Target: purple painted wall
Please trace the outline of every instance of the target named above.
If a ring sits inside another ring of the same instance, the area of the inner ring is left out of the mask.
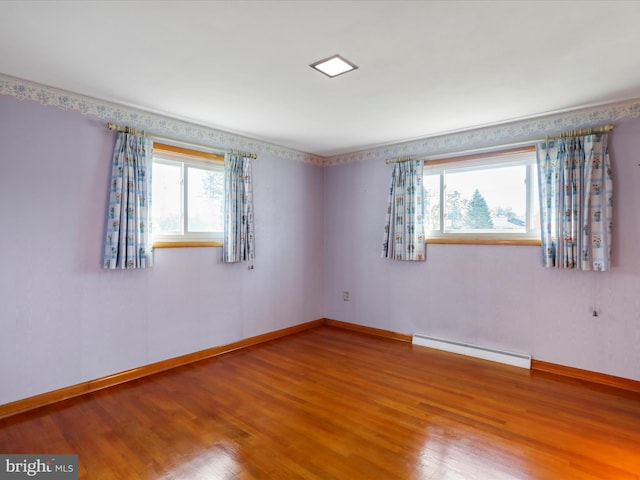
[[[107,186],[114,135],[96,118],[0,95],[0,404],[177,356],[325,317],[408,334],[418,333],[533,354],[534,359],[640,380],[640,257],[637,253],[640,203],[640,118],[619,121],[611,141],[616,193],[616,234],[613,271],[601,274],[542,269],[538,247],[428,245],[427,262],[416,264],[389,261],[379,257],[391,167],[380,161],[364,161],[323,168],[262,153],[254,164],[257,249],[256,270],[250,271],[243,265],[221,265],[217,248],[157,249],[155,267],[149,271],[117,272],[101,270],[102,239]],[[350,291],[350,302],[342,301],[342,291]],[[590,315],[594,303],[601,316]]]
[[[101,268],[104,216],[114,136],[100,120],[87,116],[0,95],[0,400],[1,404],[191,352],[228,343],[323,317],[323,168],[262,154],[254,164],[254,187],[257,244],[255,270],[249,271],[246,265],[220,265],[218,248],[156,249],[154,269],[142,271],[105,271]]]
[[[541,267],[539,247],[463,245],[428,245],[426,263],[403,263],[382,259],[380,255],[391,167],[380,160],[359,162],[325,168],[325,317],[408,334],[422,333],[447,339],[531,354],[534,359],[640,380],[640,255],[638,249],[640,234],[640,119],[627,119],[619,123],[611,137],[615,187],[615,222],[614,269],[605,273],[545,270]],[[593,317],[590,311],[595,302],[601,316]],[[350,301],[343,301],[342,291],[350,291]]]

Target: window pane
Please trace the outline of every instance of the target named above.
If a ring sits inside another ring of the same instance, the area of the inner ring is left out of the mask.
[[[527,205],[526,186],[526,165],[478,169],[473,171],[447,172],[445,177],[446,193],[445,230],[463,232],[474,232],[478,233],[487,232],[522,233],[526,232],[526,209]]]
[[[435,175],[424,175],[423,182],[424,180],[425,195],[425,230],[427,231],[440,230],[440,174]]]
[[[532,176],[531,185],[532,189],[531,210],[531,223],[530,228],[535,231],[540,232],[540,218],[539,197],[539,193],[538,174],[537,170],[536,165],[533,165],[532,172]]]
[[[215,171],[192,167],[188,167],[188,232],[223,232],[223,225],[224,175],[223,171]]]
[[[152,212],[153,234],[181,234],[181,166],[177,165],[154,162],[152,174]]]

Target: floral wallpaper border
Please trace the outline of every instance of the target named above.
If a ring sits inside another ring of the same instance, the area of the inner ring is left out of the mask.
[[[111,122],[144,130],[146,132],[173,138],[187,142],[191,141],[214,147],[234,149],[260,154],[262,153],[323,167],[325,162],[324,158],[249,138],[159,115],[47,86],[1,74],[0,75],[0,94],[8,95],[20,100],[29,100],[36,101],[46,106],[54,106],[63,110],[76,111],[85,115],[97,117],[106,123]]]
[[[0,74],[0,94],[12,96],[20,100],[32,100],[47,106],[54,106],[63,110],[73,110],[85,115],[97,117],[107,122],[122,124],[145,130],[150,133],[218,147],[268,154],[282,158],[320,166],[332,166],[368,160],[377,160],[416,155],[434,155],[533,140],[556,134],[563,131],[590,127],[614,122],[621,119],[640,116],[640,99],[631,100],[579,109],[470,130],[419,139],[326,158],[294,150],[245,137],[120,105],[5,75]]]
[[[528,142],[544,138],[547,135],[554,135],[570,130],[583,129],[608,124],[622,119],[640,116],[640,98],[608,104],[584,108],[517,121],[454,133],[422,138],[418,140],[379,147],[325,159],[324,165],[332,166],[367,160],[385,160],[404,156],[423,155],[442,155],[453,152],[493,147],[513,143]]]

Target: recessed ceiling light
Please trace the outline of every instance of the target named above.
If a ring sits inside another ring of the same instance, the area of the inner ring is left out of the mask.
[[[332,78],[356,69],[359,68],[345,59],[338,55],[335,55],[328,58],[321,60],[310,65],[311,67]]]

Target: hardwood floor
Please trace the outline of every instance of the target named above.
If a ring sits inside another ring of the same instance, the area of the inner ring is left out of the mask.
[[[640,394],[477,360],[351,331],[323,326],[0,420],[0,453],[76,453],[79,457],[79,479],[366,479],[471,479],[475,480],[532,479],[640,479]]]

